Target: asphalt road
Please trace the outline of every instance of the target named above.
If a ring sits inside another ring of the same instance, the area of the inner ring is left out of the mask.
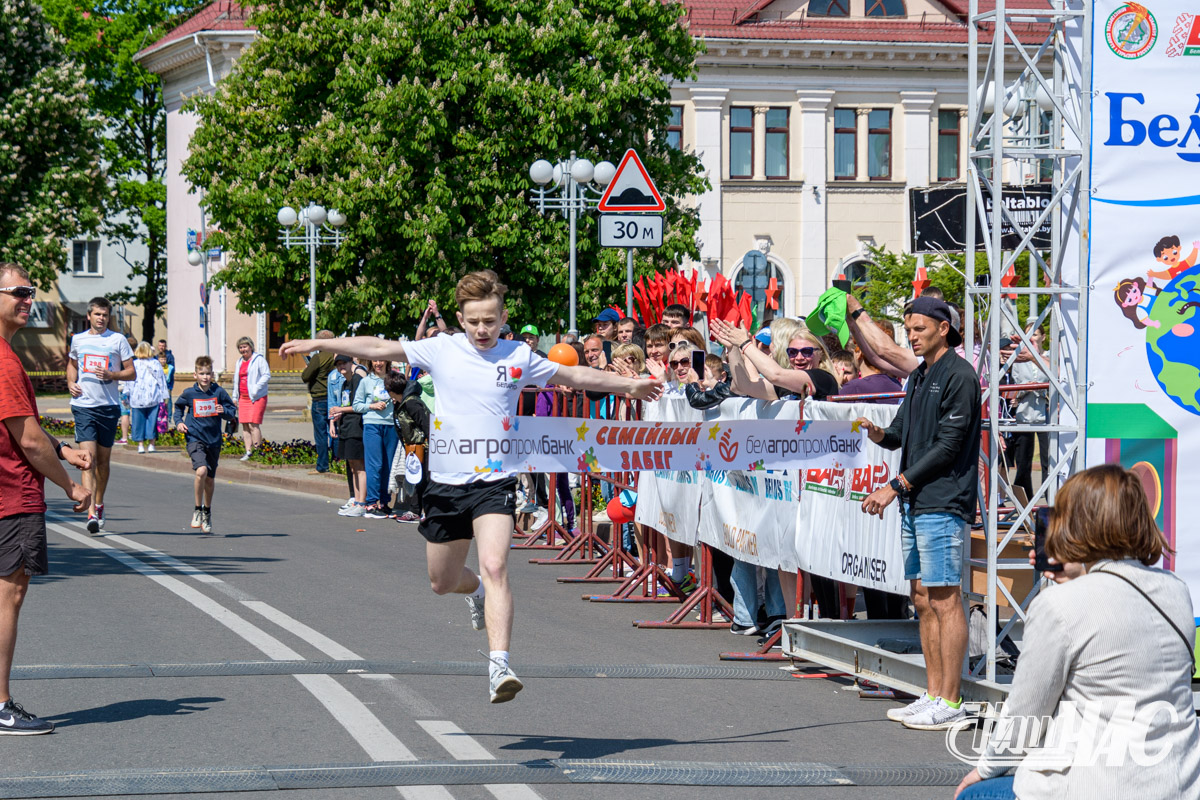
[[[512,703],[492,707],[487,701],[483,634],[472,630],[463,599],[432,595],[424,572],[424,542],[411,524],[336,517],[336,502],[281,491],[240,487],[218,480],[214,509],[215,537],[190,530],[191,478],[119,466],[110,483],[105,534],[91,538],[51,486],[51,575],[35,579],[22,617],[13,694],[29,710],[59,725],[53,736],[0,738],[0,797],[19,796],[35,784],[15,784],[13,776],[73,773],[83,794],[102,797],[96,774],[106,770],[193,771],[186,786],[151,783],[172,798],[221,787],[254,788],[264,766],[416,761],[526,763],[547,759],[601,759],[630,762],[635,772],[666,762],[865,764],[953,764],[941,734],[910,731],[884,719],[893,702],[861,699],[845,680],[657,677],[565,677],[569,665],[720,665],[717,654],[754,644],[724,631],[649,631],[632,628],[631,620],[664,618],[673,606],[586,604],[579,587],[556,583],[556,575],[582,574],[584,568],[536,566],[517,556],[510,562],[517,604],[513,665],[527,687]],[[391,798],[481,800],[675,798],[949,798],[953,790],[942,787],[867,787],[747,788],[683,786],[546,784],[526,784],[307,789],[250,795],[296,798]],[[406,674],[299,674],[289,664],[268,675],[220,674],[239,671],[197,665],[300,660],[404,662]],[[129,670],[124,677],[104,676],[84,665],[177,665]],[[63,665],[60,672],[32,671],[33,665]],[[756,669],[780,673],[772,663]]]

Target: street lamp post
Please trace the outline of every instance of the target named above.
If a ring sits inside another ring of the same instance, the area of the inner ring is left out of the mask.
[[[335,209],[327,210],[319,205],[311,204],[299,211],[289,206],[284,206],[277,212],[277,220],[282,227],[279,232],[279,238],[286,247],[307,247],[310,258],[310,287],[308,305],[310,316],[310,338],[316,338],[317,327],[316,312],[316,253],[319,246],[330,246],[337,248],[345,238],[340,229],[346,222],[346,215]],[[302,224],[301,231],[294,228],[298,221]]]
[[[188,250],[187,260],[191,266],[202,266],[201,295],[205,346],[204,355],[210,356],[210,331],[211,323],[208,312],[208,271],[207,266],[208,260],[207,253],[201,250],[199,245]]]
[[[536,160],[529,169],[530,178],[542,188],[535,189],[531,201],[543,215],[547,210],[560,212],[569,222],[569,334],[578,335],[576,314],[577,296],[576,270],[577,220],[579,212],[587,212],[598,204],[604,189],[616,174],[616,167],[606,160],[594,165],[589,159],[577,159],[573,150],[568,159],[555,165],[544,159]]]

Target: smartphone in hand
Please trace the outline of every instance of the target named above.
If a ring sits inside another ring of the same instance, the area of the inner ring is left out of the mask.
[[[705,373],[704,371],[706,354],[702,351],[698,350],[691,351],[692,369],[699,379],[703,380]]]
[[[1035,569],[1038,573],[1047,572],[1059,572],[1063,571],[1063,565],[1049,562],[1045,549],[1045,540],[1051,508],[1047,506],[1035,510],[1035,531],[1034,535]]]

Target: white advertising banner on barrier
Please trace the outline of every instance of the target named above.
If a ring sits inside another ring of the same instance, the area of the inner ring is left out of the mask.
[[[637,506],[635,512],[635,522],[654,528],[675,541],[690,545],[697,543],[704,478],[704,472],[660,470],[640,473]],[[682,394],[669,393],[657,402],[643,404],[644,421],[702,424],[705,418],[704,412],[691,407]]]
[[[799,497],[798,470],[768,470],[755,472],[733,471],[712,471],[705,473],[707,489],[703,494],[700,519],[700,540],[742,561],[770,568],[781,568],[794,571],[797,567],[794,549],[796,506]],[[727,400],[720,407],[720,417],[732,419],[754,419],[766,416],[776,419],[799,420],[799,402],[766,404],[753,400]]]
[[[628,421],[550,417],[463,416],[435,416],[430,437],[430,468],[435,472],[611,472],[672,470],[737,469],[754,470],[859,463],[865,436],[844,422],[799,423],[788,419],[717,419],[705,421]]]
[[[799,569],[836,580],[899,594],[908,594],[908,583],[904,578],[900,533],[899,500],[889,504],[882,518],[862,512],[860,503],[871,492],[887,484],[899,472],[900,450],[888,451],[865,439],[865,462],[859,465],[840,468],[815,468],[806,470],[801,486],[801,500],[796,509],[795,548]],[[809,403],[805,410],[807,418],[814,420],[853,420],[863,416],[884,428],[891,424],[898,406],[872,404]]]
[[[1092,9],[1092,74],[1091,169],[1088,335],[1087,463],[1118,462],[1140,474],[1159,525],[1177,553],[1163,565],[1174,569],[1191,587],[1193,598],[1200,599],[1200,516],[1181,515],[1180,490],[1200,483],[1200,84],[1200,8],[1194,0],[1158,0],[1141,4],[1098,0]]]

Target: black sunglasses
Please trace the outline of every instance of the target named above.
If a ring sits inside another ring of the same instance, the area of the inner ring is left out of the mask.
[[[0,292],[7,293],[19,299],[33,299],[36,295],[36,289],[31,286],[15,286],[0,288]]]
[[[801,355],[806,358],[811,358],[815,352],[815,347],[810,347],[794,348],[788,347],[786,351],[788,357],[791,358]]]
[[[691,361],[690,356],[687,358],[675,360],[668,361],[669,366],[674,367],[682,365],[690,365]]]

